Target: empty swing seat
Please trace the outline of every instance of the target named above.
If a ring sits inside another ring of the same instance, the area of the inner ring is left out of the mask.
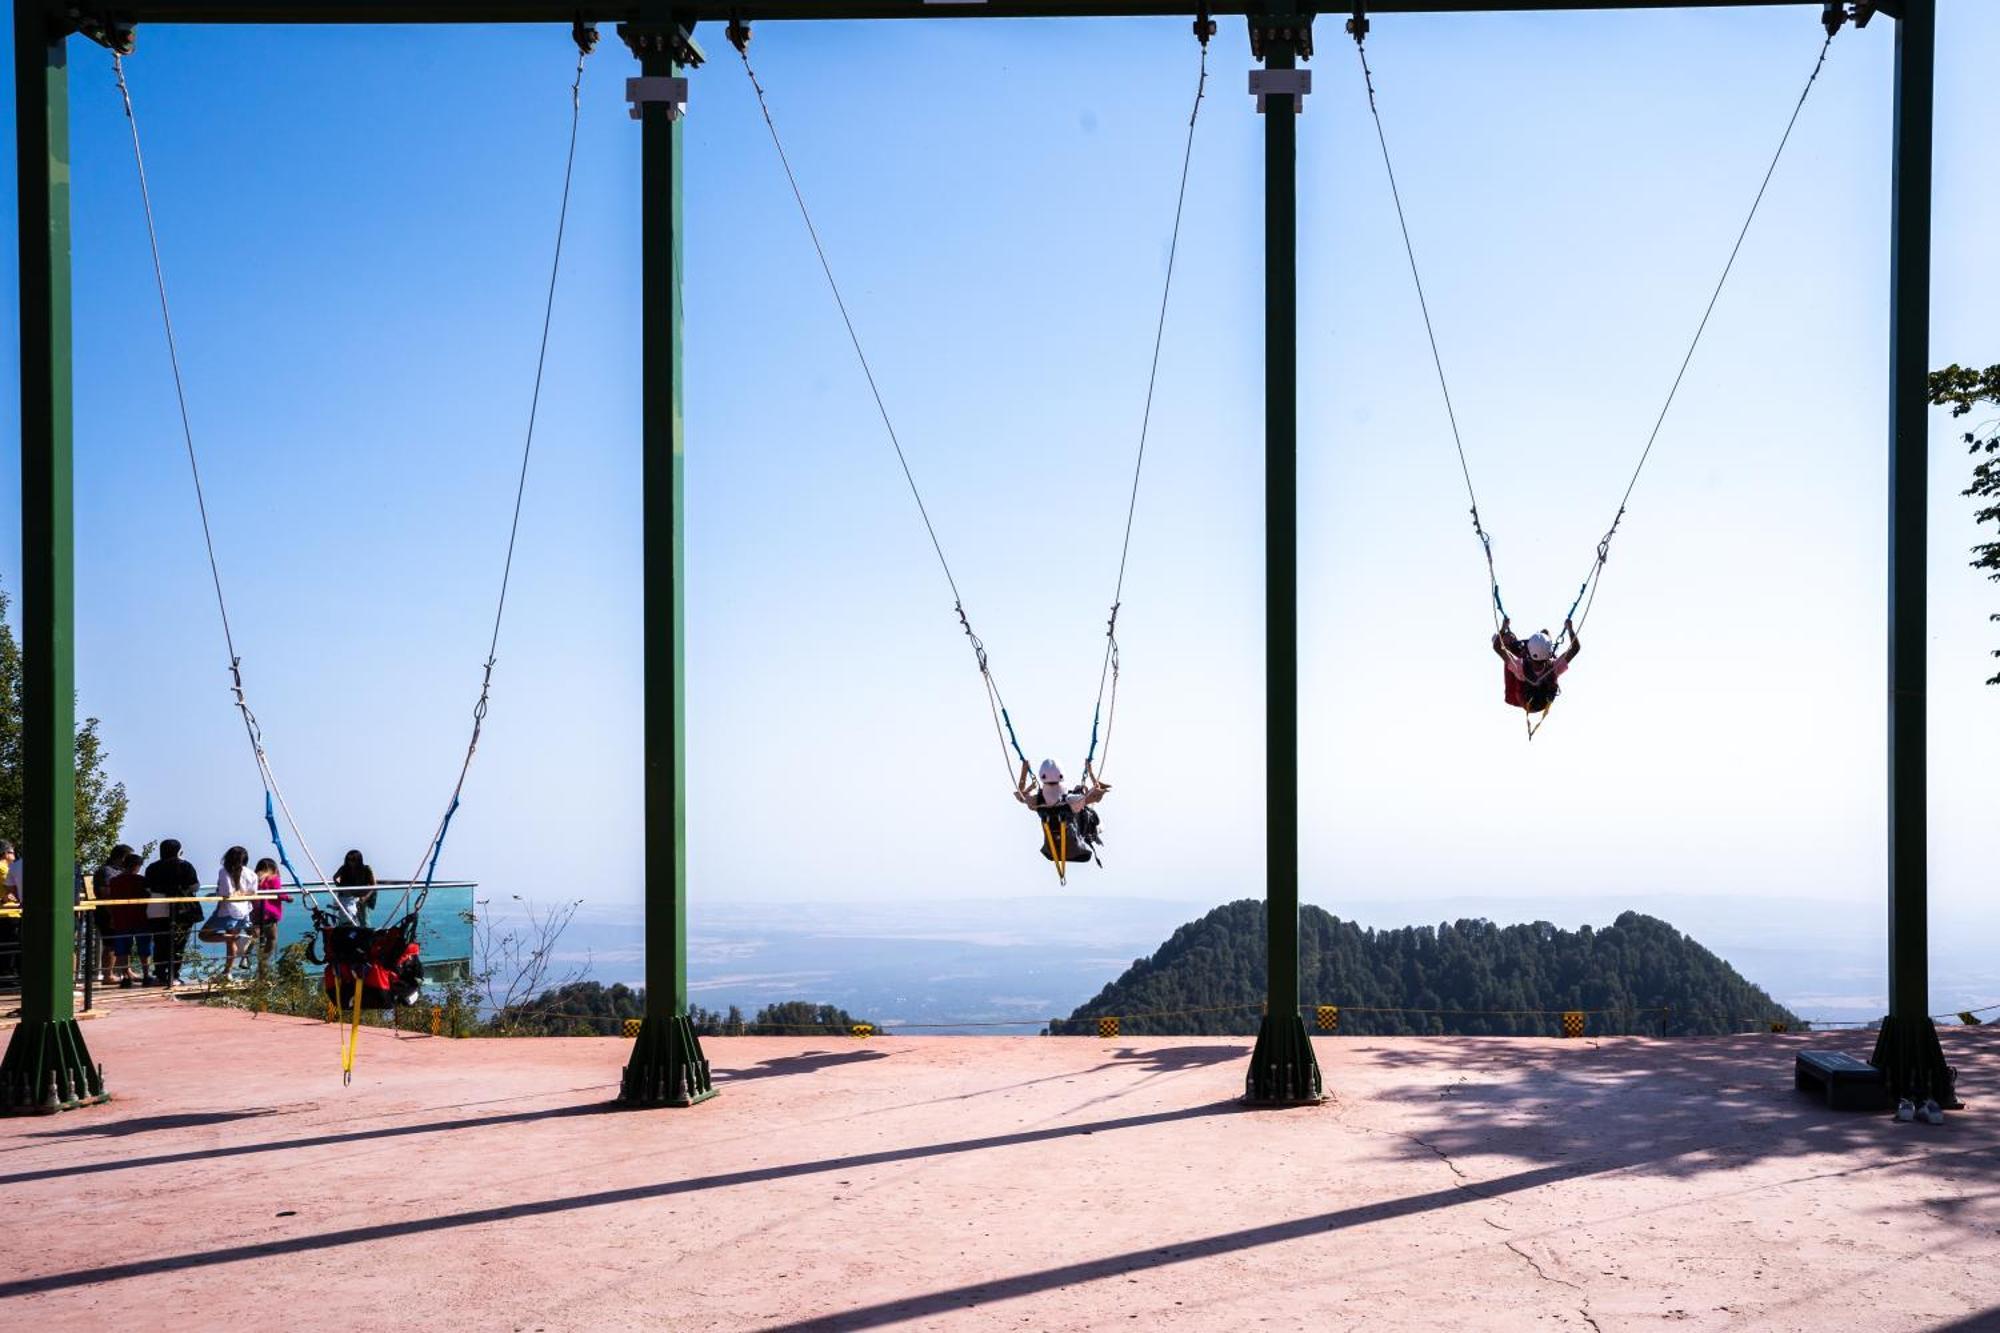
[[[1842,1052],[1801,1051],[1795,1059],[1795,1088],[1822,1096],[1830,1110],[1883,1110],[1889,1105],[1889,1092],[1881,1071],[1868,1063]]]
[[[421,991],[424,975],[417,938],[417,924],[414,915],[386,928],[369,928],[349,924],[322,922],[320,930],[321,957],[313,960],[325,962],[324,987],[328,998],[338,1007],[352,1006],[358,985],[363,1009],[380,1009],[413,1003]]]

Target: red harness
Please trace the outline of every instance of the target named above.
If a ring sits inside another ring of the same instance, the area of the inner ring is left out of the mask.
[[[376,930],[342,925],[323,928],[322,936],[326,962],[323,983],[327,996],[337,1004],[351,1004],[358,985],[364,1008],[384,1008],[401,1003],[410,1003],[421,986],[422,968],[413,920]]]

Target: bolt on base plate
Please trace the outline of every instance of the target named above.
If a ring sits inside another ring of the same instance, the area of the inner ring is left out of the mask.
[[[14,1028],[0,1066],[0,1115],[51,1114],[109,1101],[101,1066],[93,1063],[75,1018],[22,1022]]]
[[[1267,1013],[1262,1020],[1246,1078],[1244,1102],[1256,1106],[1314,1105],[1326,1099],[1315,1052],[1301,1016],[1294,1012]]]
[[[643,1021],[631,1058],[622,1075],[618,1103],[628,1107],[689,1107],[716,1095],[708,1063],[687,1015],[679,1014],[658,1018],[648,1017]]]

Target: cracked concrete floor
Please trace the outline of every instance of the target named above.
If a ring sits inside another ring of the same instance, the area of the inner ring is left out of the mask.
[[[2000,1326],[2000,1138],[1984,1102],[2000,1071],[2000,1037],[1974,1029],[1944,1034],[1970,1108],[1939,1128],[1826,1111],[1791,1091],[1791,1056],[1806,1044],[1865,1050],[1865,1038],[1832,1036],[1684,1040],[1320,1039],[1317,1049],[1334,1099],[1319,1108],[1249,1112],[1237,1106],[1249,1043],[1230,1039],[731,1039],[707,1043],[723,1095],[691,1111],[605,1112],[627,1043],[608,1040],[453,1041],[366,1033],[354,1087],[340,1087],[333,1028],[160,1002],[85,1025],[118,1100],[58,1118],[0,1121],[0,1201],[15,1241],[0,1275],[0,1325],[46,1329],[97,1327],[161,1308],[224,1326],[278,1319],[292,1329],[414,1323],[433,1329],[1035,1328],[1564,1329],[1972,1329]]]

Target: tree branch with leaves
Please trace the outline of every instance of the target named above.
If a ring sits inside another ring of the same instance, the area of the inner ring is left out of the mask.
[[[1975,523],[2000,525],[2000,418],[1989,418],[1961,435],[1970,453],[1979,459],[1973,470],[1972,484],[1960,494],[1984,504],[1975,514]],[[1976,371],[1954,364],[1931,375],[1929,383],[1931,404],[1950,407],[1954,418],[1965,418],[1983,405],[2000,406],[2000,364]],[[1986,571],[1990,579],[2000,583],[2000,540],[1975,544],[1971,567]],[[1986,681],[2000,686],[2000,673]],[[2000,624],[2000,612],[1989,618]],[[1992,654],[2000,658],[2000,649]]]
[[[75,756],[76,776],[76,862],[88,872],[102,863],[118,840],[129,807],[126,788],[108,776],[97,718],[87,718],[77,727]],[[23,743],[23,664],[19,643],[7,618],[10,601],[4,590],[0,590],[0,837],[20,844],[23,831],[25,786]],[[35,847],[22,845],[24,856],[36,856]]]

